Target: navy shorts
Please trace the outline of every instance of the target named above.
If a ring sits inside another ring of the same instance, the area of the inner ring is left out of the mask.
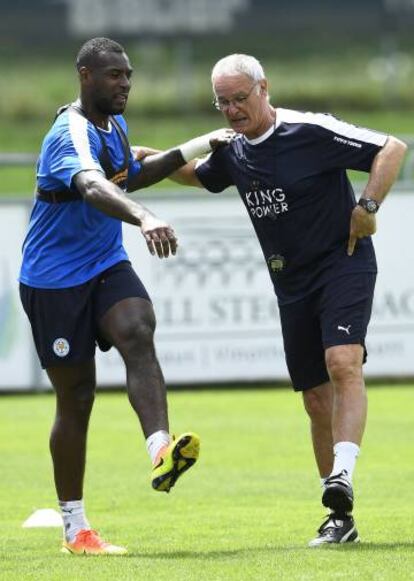
[[[329,377],[325,362],[325,350],[332,346],[350,344],[361,344],[364,348],[364,363],[366,359],[365,339],[371,314],[376,275],[372,273],[356,273],[332,279],[322,287],[300,301],[290,304],[280,306],[280,314],[286,361],[294,390],[301,391],[312,388],[329,381]]]
[[[25,311],[30,321],[35,344],[40,361],[43,368],[65,365],[71,365],[86,361],[94,357],[96,344],[105,352],[112,347],[104,338],[99,336],[98,324],[105,312],[115,304],[125,298],[138,297],[151,301],[144,286],[128,261],[122,261],[104,271],[84,284],[64,289],[38,289],[20,283],[20,296]]]

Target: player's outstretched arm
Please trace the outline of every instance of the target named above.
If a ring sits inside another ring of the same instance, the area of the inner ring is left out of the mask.
[[[199,180],[195,172],[195,169],[198,159],[194,159],[181,167],[167,177],[176,183],[188,186],[203,188],[203,186]],[[142,162],[142,160],[149,156],[162,152],[159,150],[145,146],[133,146],[132,149],[137,160]]]
[[[368,200],[372,200],[380,205],[385,198],[394,182],[397,178],[407,149],[407,145],[397,138],[390,136],[383,147],[376,155],[372,164],[368,182],[362,194],[361,198]],[[368,213],[361,205],[357,205],[354,209],[351,216],[350,233],[348,244],[348,255],[352,255],[354,251],[357,240],[364,237],[372,235],[376,232],[376,220],[375,213]]]
[[[146,187],[174,174],[178,169],[184,167],[188,162],[204,155],[221,146],[229,143],[233,138],[235,134],[231,129],[223,128],[193,139],[181,145],[164,152],[157,153],[144,157],[141,162],[142,167],[141,171],[130,179],[128,183],[128,191],[134,191]]]
[[[174,231],[170,225],[158,218],[141,204],[128,198],[120,188],[105,178],[100,172],[91,170],[78,173],[74,178],[74,183],[86,202],[109,216],[140,227],[142,233],[146,241],[150,254],[157,254],[160,258],[167,257],[171,254],[176,255],[177,241]]]
[[[204,188],[203,184],[202,184],[198,178],[195,170],[198,160],[199,159],[195,159],[180,168],[169,176],[169,178],[176,183],[187,186],[191,186],[200,188]]]

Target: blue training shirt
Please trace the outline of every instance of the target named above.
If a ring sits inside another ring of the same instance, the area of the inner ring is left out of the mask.
[[[207,190],[217,193],[232,185],[236,186],[254,227],[267,263],[279,304],[287,304],[300,300],[333,278],[350,273],[363,272],[377,272],[376,261],[371,238],[367,237],[357,241],[353,256],[347,256],[351,212],[356,203],[354,193],[346,173],[347,168],[369,172],[375,156],[388,139],[386,135],[349,124],[327,114],[301,112],[278,108],[275,126],[258,138],[250,140],[240,134],[230,145],[219,149],[197,165],[196,174]]]
[[[83,200],[52,204],[36,199],[32,212],[28,232],[23,244],[23,257],[19,281],[29,286],[48,289],[65,288],[80,285],[120,261],[129,259],[122,242],[122,222],[103,213]],[[122,143],[118,133],[111,123],[107,131],[96,127],[78,112],[70,108],[58,116],[43,142],[37,166],[37,186],[43,190],[54,191],[74,189],[72,181],[76,174],[85,170],[96,170],[105,173],[98,158],[103,147],[97,131],[101,132],[106,144],[113,167],[116,171],[124,166],[125,156]],[[141,166],[129,149],[128,175],[125,171],[117,173],[110,179],[115,183],[125,183],[127,177],[140,172]],[[114,117],[126,134],[128,128],[123,117],[119,115]]]

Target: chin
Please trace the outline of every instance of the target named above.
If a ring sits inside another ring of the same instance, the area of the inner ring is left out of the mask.
[[[125,111],[126,107],[126,103],[125,105],[121,105],[115,106],[112,107],[111,115],[117,115],[121,114]]]
[[[230,125],[233,130],[237,133],[241,134],[245,134],[246,132],[247,127],[242,124],[232,123]]]
[[[117,104],[114,102],[107,102],[105,103],[101,103],[99,107],[99,109],[100,113],[107,116],[112,115],[116,115],[121,114],[125,111],[126,104]]]

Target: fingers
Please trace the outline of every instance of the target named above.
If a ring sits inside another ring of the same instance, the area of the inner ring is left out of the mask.
[[[148,155],[146,151],[145,150],[141,148],[137,148],[135,152],[135,159],[138,161],[142,161]]]
[[[170,254],[175,255],[177,248],[177,239],[174,232],[171,228],[165,228],[160,232],[159,237],[159,243],[156,247],[157,253],[160,258],[167,258]]]
[[[220,129],[215,131],[211,133],[210,141],[210,145],[213,150],[224,145],[228,145],[236,136],[236,134],[233,129],[227,128],[223,128],[225,129]]]
[[[210,139],[214,139],[227,141],[231,141],[236,135],[235,131],[233,129],[226,127],[228,128],[222,128],[215,130],[208,135],[210,135]]]
[[[348,243],[347,252],[348,256],[352,256],[356,246],[357,238],[353,233],[351,233],[349,238]]]
[[[347,253],[351,257],[353,254],[356,246],[357,240],[373,235],[376,231],[376,220],[374,214],[369,214],[357,204],[352,212],[350,224],[350,233],[348,242]]]
[[[151,255],[155,255],[156,251],[156,248],[155,244],[156,242],[153,238],[153,234],[151,233],[143,233],[145,239],[147,244],[148,249]]]
[[[166,233],[169,245],[171,252],[172,255],[176,255],[176,253],[178,245],[178,241],[174,231],[172,228],[167,228]]]
[[[171,254],[175,256],[178,244],[174,231],[168,227],[158,228],[144,233],[144,237],[146,241],[149,252],[153,255],[156,255],[160,258],[167,258]]]
[[[236,134],[234,130],[230,128],[225,128],[223,132],[223,129],[222,132],[219,138],[224,141],[228,142],[228,143],[233,140],[236,136]]]

